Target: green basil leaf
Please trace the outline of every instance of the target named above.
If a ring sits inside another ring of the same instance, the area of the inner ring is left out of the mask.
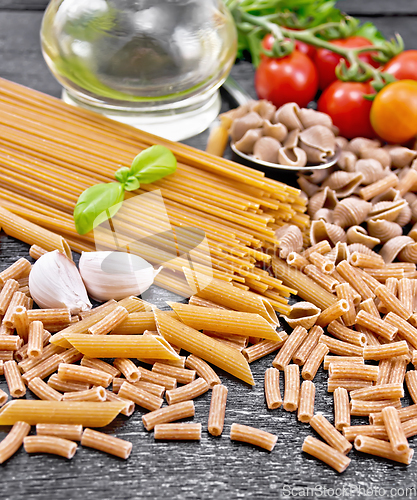
[[[138,180],[135,176],[129,176],[127,180],[125,181],[123,185],[125,190],[128,191],[133,191],[140,188],[140,184]]]
[[[176,158],[168,148],[159,145],[155,145],[144,150],[138,155],[134,159],[131,166],[130,173],[136,177],[140,183],[148,184],[156,181],[166,176],[175,172],[177,164]]]
[[[74,220],[76,229],[79,234],[86,234],[101,223],[116,214],[119,209],[124,198],[124,186],[117,181],[112,183],[94,185],[85,190],[80,196],[74,210]]]
[[[127,181],[128,177],[131,175],[130,168],[126,167],[122,167],[116,171],[115,175],[115,179],[119,182],[123,184]]]

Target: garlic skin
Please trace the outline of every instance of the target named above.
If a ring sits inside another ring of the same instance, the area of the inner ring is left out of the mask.
[[[100,251],[96,252],[83,252],[79,262],[79,271],[90,296],[96,300],[101,301],[106,301],[112,299],[119,300],[131,295],[139,295],[146,291],[152,284],[157,273],[149,262],[136,255],[114,251]]]
[[[77,268],[75,264],[64,255],[57,250],[47,253],[43,255],[35,262],[29,275],[29,287],[30,293],[33,299],[40,308],[69,308],[72,314],[77,314],[82,311],[87,311],[93,307],[89,300],[86,289]]]

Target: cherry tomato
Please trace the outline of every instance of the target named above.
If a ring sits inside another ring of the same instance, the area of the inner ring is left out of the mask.
[[[396,79],[401,80],[406,79],[417,80],[417,50],[408,50],[399,54],[386,64],[383,71],[392,74]]]
[[[314,59],[319,75],[319,87],[322,91],[337,79],[335,72],[336,67],[341,59],[345,59],[339,55],[327,49],[321,48],[316,50],[316,54]],[[358,36],[354,36],[346,39],[334,40],[331,43],[340,47],[347,48],[355,48],[368,46],[373,44],[368,39]],[[375,67],[379,67],[379,63],[378,63],[372,59],[372,52],[366,52],[359,55],[359,58]]]
[[[362,137],[373,138],[376,134],[372,127],[369,116],[372,105],[372,102],[365,99],[364,94],[375,93],[369,83],[349,82],[335,81],[323,92],[318,101],[318,110],[330,115],[334,123],[339,129],[341,135],[349,139],[360,136]]]
[[[315,97],[318,89],[318,78],[317,71],[313,63],[309,57],[297,51],[294,51],[287,56],[280,58],[266,58],[262,60],[255,73],[255,88],[259,98],[268,100],[274,103],[278,107],[288,102],[296,102],[299,106],[304,107]]]
[[[295,49],[304,54],[313,59],[316,51],[315,47],[306,43],[301,41],[295,40]],[[262,42],[262,47],[266,50],[271,50],[274,39],[273,34],[267,34],[264,38]],[[267,56],[261,52],[260,59],[267,58]]]
[[[413,80],[402,80],[392,83],[383,88],[374,99],[371,110],[370,118],[374,129],[381,138],[389,142],[398,143],[402,143],[407,141],[417,135],[417,82]]]

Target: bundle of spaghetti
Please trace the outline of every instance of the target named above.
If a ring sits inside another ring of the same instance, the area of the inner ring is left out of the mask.
[[[141,217],[128,208],[116,216],[118,235],[135,238],[134,251],[154,264],[164,263],[165,272],[156,279],[161,286],[186,294],[181,276],[181,259],[172,259],[166,249],[168,243],[161,237],[152,236],[152,246],[136,241],[153,235],[154,222],[162,217],[160,206],[148,193],[158,190],[163,198],[165,212],[173,229],[196,227],[203,230],[209,246],[210,259],[196,247],[192,252],[194,259],[206,275],[212,267],[215,277],[238,284],[267,297],[278,312],[288,312],[287,299],[291,290],[269,274],[258,272],[255,266],[259,263],[268,267],[272,258],[266,251],[266,245],[272,246],[276,243],[275,230],[286,223],[296,224],[303,232],[309,226],[309,218],[305,213],[306,203],[299,190],[268,178],[261,172],[183,145],[166,140],[111,120],[89,111],[72,107],[54,98],[0,78],[0,205],[26,219],[65,237],[73,250],[80,252],[95,249],[97,242],[91,233],[82,236],[77,233],[72,216],[74,207],[81,192],[94,184],[113,181],[117,168],[130,166],[134,157],[149,146],[156,144],[168,147],[177,158],[178,164],[176,173],[126,195],[126,200],[141,193]],[[101,249],[111,249],[114,243],[112,235],[102,232]],[[192,239],[188,238],[184,245],[192,248]]]

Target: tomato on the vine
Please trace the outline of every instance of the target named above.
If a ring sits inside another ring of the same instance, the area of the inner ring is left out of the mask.
[[[413,80],[417,80],[417,50],[409,50],[402,52],[389,61],[384,67],[383,71],[388,73],[392,75],[399,80],[409,79]]]
[[[296,102],[299,106],[304,107],[315,97],[318,89],[318,77],[316,68],[310,58],[301,52],[295,50],[290,54],[281,58],[263,58],[255,73],[255,88],[259,98],[268,100],[274,103],[278,107],[288,102]]]
[[[398,143],[402,143],[411,139],[417,135],[417,82],[413,80],[401,80],[389,84],[380,91],[375,98],[372,104],[370,118],[374,129],[381,138],[389,142]]]
[[[349,139],[360,136],[362,137],[373,138],[376,134],[372,127],[370,120],[370,111],[372,106],[372,102],[364,98],[364,95],[374,93],[374,91],[369,83],[335,81],[323,92],[318,101],[318,110],[328,114],[332,118],[333,122],[339,129],[341,135]]]
[[[321,48],[316,51],[314,59],[319,75],[319,88],[323,90],[336,80],[335,70],[340,60],[345,58],[327,49]],[[357,36],[353,36],[345,39],[335,40],[331,41],[331,43],[337,46],[345,48],[353,48],[364,47],[372,45],[372,42],[363,37]],[[379,63],[373,60],[372,56],[372,52],[365,52],[360,54],[359,53],[359,58],[365,62],[370,64],[375,67],[379,67]]]
[[[295,40],[295,49],[309,57],[313,60],[316,51],[315,47],[299,40]],[[266,34],[262,41],[262,45],[263,49],[270,51],[272,47],[274,40],[274,36],[271,34]],[[267,57],[262,51],[261,53],[260,58],[263,59]]]

